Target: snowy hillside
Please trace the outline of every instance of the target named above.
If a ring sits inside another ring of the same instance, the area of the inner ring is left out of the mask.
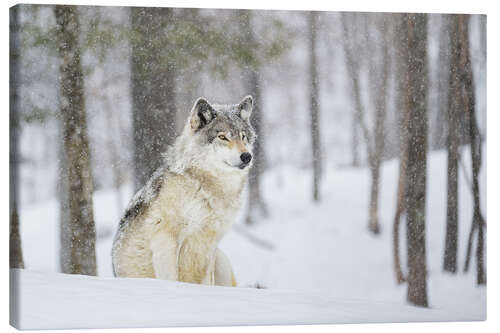
[[[474,268],[466,276],[462,273],[467,233],[472,219],[472,202],[470,193],[461,172],[459,182],[459,273],[455,276],[442,273],[446,207],[446,156],[442,151],[430,154],[428,169],[427,234],[427,258],[430,311],[406,305],[406,285],[398,286],[395,281],[392,264],[391,227],[396,199],[395,195],[399,161],[393,160],[385,163],[382,170],[380,208],[381,236],[375,237],[367,231],[369,175],[367,168],[351,169],[325,168],[325,178],[322,188],[322,203],[314,205],[311,200],[310,170],[299,170],[291,167],[275,168],[264,176],[264,194],[270,210],[270,217],[254,227],[244,227],[240,219],[219,245],[232,261],[239,287],[247,287],[257,284],[268,289],[232,289],[196,286],[151,280],[112,280],[110,252],[113,235],[119,219],[115,193],[109,191],[95,193],[94,201],[98,238],[97,249],[99,278],[58,275],[58,209],[55,199],[38,205],[21,207],[21,237],[27,271],[20,273],[23,328],[72,327],[107,327],[217,324],[363,322],[438,320],[481,320],[486,318],[486,287],[476,287]],[[69,305],[78,310],[57,317],[46,315],[63,309]],[[481,189],[485,194],[486,172],[484,166],[481,173]],[[252,241],[248,235],[264,240],[268,246],[262,246]],[[464,165],[469,166],[469,152],[464,150]],[[406,256],[404,242],[401,254],[404,262]],[[130,189],[125,189],[127,199],[132,195]],[[482,195],[484,212],[486,195]]]
[[[18,317],[13,322],[16,327],[23,329],[150,327],[183,326],[243,325],[328,323],[391,322],[426,321],[450,321],[460,316],[463,320],[474,320],[481,319],[471,314],[465,314],[437,309],[425,309],[408,306],[401,306],[391,303],[335,299],[325,295],[292,291],[219,287],[212,287],[150,279],[115,279],[45,273],[23,270],[11,270],[11,278],[16,280],[22,285],[17,296],[13,298],[13,305],[20,310]]]

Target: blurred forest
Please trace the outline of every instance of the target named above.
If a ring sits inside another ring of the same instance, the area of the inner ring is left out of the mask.
[[[197,96],[219,103],[235,103],[250,93],[256,105],[251,119],[259,137],[254,148],[255,162],[249,177],[242,233],[266,222],[274,209],[263,193],[263,175],[288,164],[311,176],[309,201],[314,205],[323,201],[325,173],[350,168],[368,168],[370,176],[370,186],[356,196],[366,196],[366,234],[390,234],[395,282],[407,285],[407,301],[418,306],[428,306],[426,232],[429,228],[425,205],[428,193],[427,160],[431,151],[446,151],[447,197],[443,211],[446,221],[442,270],[459,275],[458,262],[468,271],[474,261],[477,285],[486,284],[485,236],[486,230],[485,210],[480,205],[486,193],[478,181],[486,138],[486,16],[474,15],[357,13],[164,8],[21,5],[10,8],[10,267],[24,267],[19,209],[57,197],[61,273],[97,275],[96,244],[101,236],[96,230],[93,192],[106,189],[114,191],[116,216],[120,216],[129,197],[124,186],[138,191],[161,162],[162,154],[179,133]],[[385,161],[398,159],[399,171],[393,220],[381,220],[380,207],[381,168]],[[461,171],[466,177],[474,218],[459,227],[469,230],[467,244],[458,244],[459,213],[458,186]],[[467,246],[466,257],[459,258],[458,246]],[[280,182],[293,181],[282,175]]]

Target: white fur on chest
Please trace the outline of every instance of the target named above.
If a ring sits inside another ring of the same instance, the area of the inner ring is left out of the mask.
[[[161,191],[155,204],[162,222],[168,224],[168,229],[174,229],[179,231],[179,236],[185,237],[203,230],[204,229],[223,234],[233,221],[240,205],[240,189],[236,186],[240,186],[241,181],[236,180],[238,184],[224,182],[218,183],[216,187],[211,186],[190,177],[184,176],[174,175],[168,178]]]
[[[182,238],[201,232],[205,230],[209,230],[218,234],[219,240],[231,225],[237,213],[240,201],[239,198],[231,198],[231,203],[222,199],[214,197],[209,193],[201,189],[192,195],[186,193],[179,198],[178,203],[182,208],[175,215],[175,220],[169,219],[168,223],[172,222],[179,225],[181,231],[179,236]]]

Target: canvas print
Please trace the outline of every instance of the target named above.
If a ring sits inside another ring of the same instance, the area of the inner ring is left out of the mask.
[[[10,322],[18,329],[46,329],[351,323],[485,320],[487,271],[486,148],[486,16],[461,14],[385,13],[49,5],[20,5],[10,7]]]

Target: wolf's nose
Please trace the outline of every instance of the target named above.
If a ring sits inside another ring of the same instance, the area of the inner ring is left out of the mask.
[[[252,155],[249,153],[247,152],[245,152],[241,154],[240,158],[243,163],[248,164],[251,160],[252,159]]]

